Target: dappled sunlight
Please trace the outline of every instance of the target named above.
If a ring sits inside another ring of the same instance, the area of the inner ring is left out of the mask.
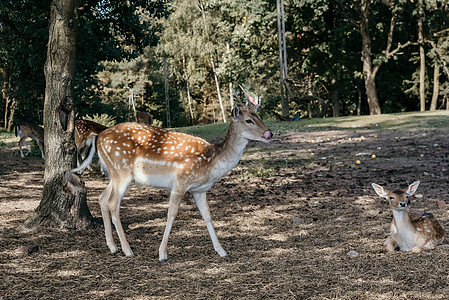
[[[15,229],[39,203],[41,190],[41,164],[30,165],[32,170],[22,169],[24,178],[16,183],[14,167],[27,168],[21,160],[1,177],[0,222],[3,228],[0,235],[0,257],[4,276],[0,286],[6,293],[6,298],[41,298],[48,295],[61,298],[76,291],[79,298],[150,299],[154,298],[247,299],[259,298],[276,299],[445,299],[448,293],[449,279],[446,268],[449,252],[445,247],[417,254],[385,251],[384,245],[392,218],[387,202],[377,197],[371,187],[371,182],[393,186],[406,185],[409,180],[421,179],[420,192],[424,198],[413,199],[413,209],[432,212],[448,230],[449,210],[436,207],[436,200],[449,201],[445,184],[448,180],[446,152],[449,146],[446,134],[420,132],[416,130],[390,132],[365,129],[360,130],[304,131],[279,136],[269,146],[253,144],[237,166],[215,184],[207,195],[216,234],[229,257],[223,259],[215,252],[204,221],[190,193],[183,199],[168,242],[168,263],[158,263],[158,251],[166,223],[169,195],[168,191],[131,185],[121,205],[121,217],[127,237],[135,256],[125,257],[114,228],[112,232],[120,252],[112,255],[105,243],[103,225],[81,232],[51,229],[23,232]],[[100,218],[98,197],[108,183],[106,178],[94,173],[84,176],[88,192],[88,202],[93,215]],[[18,249],[35,246],[37,250],[23,254]],[[377,154],[375,160],[367,153]],[[360,165],[355,165],[355,160],[362,160]]]
[[[273,235],[262,236],[261,238],[265,240],[269,240],[282,242],[286,242],[289,238],[289,236],[285,234],[271,234]]]

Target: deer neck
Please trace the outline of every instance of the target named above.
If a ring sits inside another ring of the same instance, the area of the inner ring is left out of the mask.
[[[230,170],[239,162],[248,143],[248,140],[238,133],[233,123],[231,123],[226,136],[224,140],[220,143],[215,146],[215,154],[213,159],[211,163],[211,176],[218,179],[228,172]]]
[[[402,210],[399,210],[393,209],[393,215],[395,224],[399,234],[401,234],[401,232],[414,232],[414,228],[407,210],[406,209]]]

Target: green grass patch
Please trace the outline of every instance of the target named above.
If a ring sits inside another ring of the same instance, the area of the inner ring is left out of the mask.
[[[184,132],[192,135],[197,136],[209,141],[219,140],[224,138],[227,132],[229,125],[228,123],[216,123],[212,124],[197,126],[193,126],[185,127],[173,128],[174,131]]]
[[[13,131],[9,132],[2,128],[0,130],[0,147],[7,147],[11,148],[17,146],[17,141]]]
[[[1,130],[0,128],[0,141],[2,141],[6,139],[9,139],[14,137],[14,132],[9,132],[2,128]]]
[[[449,130],[449,111],[440,110],[433,112],[411,112],[390,114],[386,114],[371,116],[350,116],[333,118],[315,119],[303,119],[299,121],[291,122],[285,122],[269,120],[264,120],[264,123],[272,130],[274,134],[285,134],[291,132],[306,131],[339,130],[371,129],[378,130],[401,129],[411,129],[415,128],[426,129],[439,128]],[[214,124],[175,128],[173,130],[195,135],[210,141],[221,139],[225,137],[229,124],[219,123]]]

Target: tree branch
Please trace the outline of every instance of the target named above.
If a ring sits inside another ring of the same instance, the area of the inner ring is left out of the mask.
[[[434,42],[434,41],[426,39],[425,38],[424,42],[429,43],[435,51],[441,60],[442,62],[443,68],[449,78],[449,70],[447,66],[447,64],[446,57],[443,55]]]
[[[397,14],[398,13],[394,12],[394,8],[393,7],[392,14],[392,15],[390,23],[390,29],[387,38],[387,44],[385,52],[386,57],[388,57],[392,43],[394,31],[395,26],[396,22]]]

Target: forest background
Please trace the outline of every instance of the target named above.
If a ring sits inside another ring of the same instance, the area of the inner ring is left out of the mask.
[[[449,83],[449,0],[350,1],[330,0],[284,0],[288,79],[284,84],[289,98],[289,116],[283,115],[281,104],[277,7],[276,1],[256,0],[197,0],[151,1],[154,13],[138,9],[138,1],[124,1],[118,2],[85,0],[79,12],[77,47],[77,57],[74,92],[78,117],[99,115],[117,122],[133,119],[129,100],[132,93],[137,110],[151,112],[159,126],[167,126],[166,91],[169,96],[171,127],[222,122],[228,117],[237,93],[243,99],[242,87],[249,95],[260,100],[260,114],[265,118],[330,117],[334,116],[387,113],[418,110],[448,109]],[[45,87],[44,66],[47,53],[49,15],[51,1],[20,1],[0,0],[0,81],[1,85],[0,126],[10,130],[16,120],[28,120],[42,125]],[[165,87],[164,66],[169,84]]]

